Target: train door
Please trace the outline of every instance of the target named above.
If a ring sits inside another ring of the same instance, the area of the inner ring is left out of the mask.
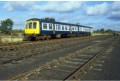
[[[70,26],[70,34],[72,34],[72,26]]]
[[[53,34],[55,34],[55,24],[53,24]]]

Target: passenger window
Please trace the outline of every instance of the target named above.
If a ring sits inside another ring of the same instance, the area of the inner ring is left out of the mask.
[[[82,31],[82,27],[79,27],[79,31]]]
[[[43,25],[43,29],[47,29],[47,24],[45,22]]]
[[[74,30],[74,27],[71,29]]]
[[[52,24],[49,24],[49,29],[52,29]]]
[[[65,30],[67,30],[67,26],[65,26]]]
[[[61,28],[59,24],[58,26],[58,30],[61,30]]]
[[[57,23],[56,25],[56,30],[58,30]]]
[[[64,30],[64,25],[62,25],[62,30]]]
[[[78,27],[76,29],[78,32]]]
[[[75,27],[75,30],[77,30],[77,27]]]
[[[70,26],[68,26],[68,30],[70,30]]]
[[[34,22],[33,24],[33,28],[36,29],[36,24],[38,23]]]
[[[32,23],[29,23],[29,29],[33,28],[32,27]]]

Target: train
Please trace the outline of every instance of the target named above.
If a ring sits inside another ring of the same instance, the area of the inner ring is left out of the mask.
[[[93,30],[93,28],[91,27],[81,25],[75,24],[66,23],[60,22],[58,22],[54,21],[56,22],[40,19],[36,18],[33,18],[26,20],[24,30],[24,39],[27,40],[37,40],[44,39],[42,40],[46,39],[55,38],[70,37],[74,37],[83,35],[86,36],[90,36],[92,34]]]

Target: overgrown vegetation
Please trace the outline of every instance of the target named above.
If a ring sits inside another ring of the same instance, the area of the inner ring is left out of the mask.
[[[11,19],[5,19],[7,20],[2,20],[0,26],[0,32],[2,33],[9,34],[13,31],[12,30],[14,23]]]
[[[112,33],[117,31],[115,31],[110,29],[104,30],[106,29],[103,28],[99,29],[93,32],[96,33]]]
[[[22,30],[13,30],[13,28],[14,22],[10,19],[5,19],[7,20],[2,20],[0,24],[0,43],[15,43],[22,42],[23,41],[22,34]]]
[[[14,22],[10,19],[5,19],[7,20],[2,20],[0,24],[0,36],[5,36],[3,37],[9,36],[16,37],[20,36],[20,33],[22,36],[23,30],[21,29],[13,29]]]

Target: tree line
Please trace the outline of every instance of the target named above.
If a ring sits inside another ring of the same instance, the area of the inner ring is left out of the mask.
[[[45,21],[55,22],[56,21],[55,18],[50,17],[52,18],[48,17],[44,17],[46,18],[41,18],[41,20],[47,20]]]
[[[112,33],[117,31],[110,29],[106,29],[106,30],[103,28],[99,29],[97,29],[97,30],[93,32],[95,33]]]
[[[14,23],[11,19],[7,18],[9,19],[3,20],[0,22],[0,32],[3,33],[7,34],[11,34],[11,32],[24,32],[21,30],[13,30],[13,27]],[[93,32],[96,33],[110,33],[117,32],[111,29],[107,29],[105,30],[104,28],[100,28],[102,29],[99,29]],[[52,18],[48,17],[44,17],[46,18],[42,18],[42,20],[46,20],[51,22],[55,22],[56,21],[55,18],[50,17]]]

